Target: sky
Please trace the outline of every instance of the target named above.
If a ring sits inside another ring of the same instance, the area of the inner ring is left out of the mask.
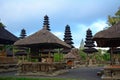
[[[25,28],[27,35],[30,35],[42,29],[43,27],[44,16],[48,14],[50,27],[52,33],[53,33],[62,40],[63,40],[64,36],[65,28],[66,25],[69,25],[70,27],[74,44],[73,45],[77,48],[79,48],[81,40],[83,39],[85,42],[86,35],[86,31],[90,28],[92,32],[93,36],[99,31],[103,29],[109,25],[107,25],[108,15],[114,16],[115,12],[117,12],[117,11],[120,6],[120,0],[0,0],[0,22],[2,22],[6,27],[6,29],[15,35],[19,37],[20,35],[21,29]]]

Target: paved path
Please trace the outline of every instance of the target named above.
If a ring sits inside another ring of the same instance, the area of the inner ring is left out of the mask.
[[[56,76],[55,77],[62,78],[74,78],[76,80],[101,80],[100,76],[97,76],[97,72],[100,71],[101,67],[79,67],[81,68],[74,69],[70,69],[69,72]],[[0,76],[15,76],[16,72],[10,72],[8,73],[0,73]],[[38,77],[42,77],[42,78],[45,76],[34,76],[38,78]],[[31,77],[35,77],[33,76],[28,76]],[[48,77],[47,76],[47,78],[48,78]],[[51,78],[52,78],[52,77],[51,76]],[[53,77],[53,78],[54,78],[54,77]]]
[[[100,76],[97,76],[97,72],[100,71],[101,67],[80,67],[82,68],[75,69],[71,69],[68,73],[64,73],[64,74],[57,76],[60,77],[71,78],[75,78],[79,80],[101,80]]]

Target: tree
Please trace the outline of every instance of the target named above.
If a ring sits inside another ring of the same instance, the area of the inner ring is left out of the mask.
[[[5,25],[1,22],[0,23],[0,27],[3,27],[4,29]]]
[[[84,52],[82,51],[84,50],[80,49],[79,52],[81,60],[86,60],[87,54]]]
[[[54,53],[54,61],[56,62],[60,62],[63,58],[64,55],[60,53]]]
[[[103,56],[104,61],[109,61],[110,59],[110,54],[108,53],[107,53],[103,54],[102,58]]]
[[[114,16],[110,16],[109,14],[108,18],[108,25],[111,26],[119,22],[120,20],[120,7],[117,12],[116,12]]]

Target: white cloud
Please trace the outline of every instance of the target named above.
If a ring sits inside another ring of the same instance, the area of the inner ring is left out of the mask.
[[[35,0],[31,1],[33,0],[20,1],[16,0],[17,1],[7,1],[1,4],[3,5],[0,5],[0,8],[2,12],[0,14],[4,20],[4,18],[7,19],[11,19],[11,21],[13,17],[15,21],[16,20],[22,20],[29,19],[31,17],[35,17],[41,15],[49,14],[53,14],[57,12],[57,13],[61,10],[62,6],[57,6],[59,5],[63,5],[61,4],[56,4],[60,2],[61,1],[51,0],[53,1],[43,0],[45,1],[41,0],[37,0],[33,1]]]
[[[80,24],[76,27],[79,28],[75,30],[77,31],[73,32],[72,36],[73,34],[74,45],[78,48],[79,48],[81,40],[84,39],[85,41],[86,36],[86,32],[88,29],[89,28],[90,28],[93,34],[93,37],[96,32],[97,34],[97,32],[102,30],[107,26],[106,21],[101,20],[97,20],[99,21],[94,22],[91,24],[90,25]]]
[[[46,14],[54,16],[58,15],[61,16],[72,19],[78,18],[83,20],[84,19],[90,19],[95,17],[93,16],[97,16],[98,17],[102,15],[102,16],[104,15],[105,17],[106,13],[106,12],[109,13],[108,11],[111,11],[111,7],[110,7],[111,5],[109,4],[106,5],[105,3],[108,2],[110,2],[110,0],[108,1],[109,0],[104,1],[92,0],[94,1],[88,0],[84,0],[86,1],[80,0],[74,0],[76,1],[70,0],[26,0],[22,1],[20,0],[16,0],[8,1],[10,0],[6,0],[2,2],[0,6],[1,13],[0,14],[1,18],[6,18],[12,20],[14,17],[14,20],[22,20],[29,19],[31,17],[36,17],[40,16],[40,17],[45,15]],[[116,5],[114,4],[116,3],[112,4],[113,5]],[[102,10],[105,9],[105,11]],[[113,9],[112,10],[113,12]]]
[[[64,34],[63,32],[53,32],[53,34],[60,38],[62,40],[63,40]]]
[[[93,22],[93,23],[89,25],[81,24],[76,25],[76,27],[74,28],[76,28],[74,32],[72,32],[73,30],[71,26],[71,31],[72,35],[71,33],[73,39],[74,45],[76,48],[79,48],[81,40],[84,39],[85,41],[86,36],[86,32],[88,29],[89,27],[92,31],[94,37],[94,34],[101,30],[102,30],[107,26],[106,21],[102,20],[97,20],[99,21]],[[63,40],[64,34],[63,32],[53,32],[53,34],[60,38],[62,40]]]
[[[76,31],[72,32],[72,36],[74,44],[75,47],[78,48],[79,48],[81,40],[85,38],[86,32],[86,30],[89,28],[85,25],[83,24],[80,24],[76,25]]]
[[[89,27],[92,30],[93,34],[101,30],[105,27],[107,26],[106,21],[100,20],[97,19],[107,19],[105,18],[109,15],[112,15],[118,9],[120,2],[120,1],[116,0],[94,0],[93,1],[89,0],[21,0],[0,0],[0,8],[1,12],[0,13],[0,17],[3,23],[7,24],[8,27],[7,28],[14,33],[19,34],[19,32],[16,32],[23,27],[30,33],[34,32],[42,27],[43,20],[43,16],[47,14],[50,18],[50,26],[54,29],[50,29],[55,32],[52,32],[61,39],[63,40],[64,34],[64,25],[69,24],[74,24],[74,26],[71,26],[72,36],[74,44],[74,46],[78,47],[80,46],[80,42],[82,38],[85,39],[86,31]],[[38,20],[39,22],[37,23],[36,21]],[[52,23],[52,27],[51,25]],[[40,19],[42,20],[39,20]],[[96,21],[97,20],[99,21]],[[42,25],[39,25],[40,24]]]
[[[93,34],[94,34],[99,31],[105,29],[103,28],[108,27],[108,23],[107,25],[106,21],[101,20],[97,20],[99,21],[95,22],[89,26],[90,28],[93,32]]]

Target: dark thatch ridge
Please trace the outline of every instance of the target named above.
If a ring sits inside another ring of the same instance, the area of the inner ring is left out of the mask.
[[[113,54],[120,54],[120,48],[116,48],[114,49],[113,50]],[[110,49],[106,52],[110,53],[111,51],[111,49]]]
[[[22,46],[31,47],[36,46],[40,48],[49,48],[47,49],[52,48],[61,48],[65,47],[70,48],[70,45],[67,44],[63,41],[58,38],[53,34],[44,28],[41,30],[40,30],[37,32],[23,39],[21,39],[15,42],[14,45],[18,46]]]
[[[15,56],[26,56],[28,54],[24,51],[19,51],[15,53]]]
[[[68,54],[64,55],[64,58],[67,59],[75,59],[77,57],[75,55],[70,52]]]
[[[107,29],[99,32],[94,35],[93,40],[95,40],[97,42],[97,46],[102,47],[116,47],[120,46],[120,22],[118,22],[118,23],[114,25],[111,27],[110,27]]]
[[[91,54],[97,52],[98,52],[98,50],[94,48],[87,48],[82,51],[88,54]]]
[[[46,54],[44,53],[48,54],[49,52],[52,53],[58,53],[58,50],[52,49],[51,50],[47,49],[42,49],[44,50],[40,50],[39,53],[43,53]]]
[[[13,44],[16,40],[17,42],[18,38],[7,30],[6,30],[4,26],[3,27],[1,21],[0,24],[0,44]]]

